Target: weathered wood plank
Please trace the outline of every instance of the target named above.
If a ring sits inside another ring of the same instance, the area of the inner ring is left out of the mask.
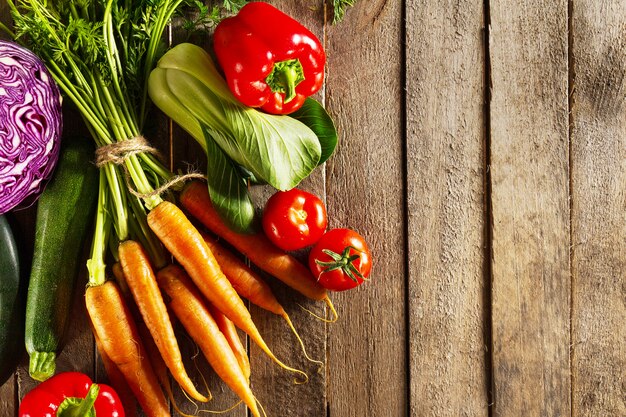
[[[344,22],[327,28],[328,77],[326,85],[327,105],[338,126],[340,138],[337,154],[327,162],[326,179],[329,227],[353,227],[367,239],[374,257],[371,281],[350,292],[331,294],[339,312],[339,322],[329,325],[328,382],[329,415],[337,417],[350,416],[403,416],[407,414],[408,391],[406,345],[406,299],[404,182],[403,79],[402,1],[375,0],[358,2],[347,12]]]
[[[490,2],[490,37],[489,42],[492,90],[490,117],[493,258],[492,263],[492,300],[494,404],[494,416],[562,416],[570,414],[569,337],[570,283],[569,262],[568,135],[568,30],[566,1],[504,2]]]
[[[572,115],[572,296],[572,398],[573,416],[626,416],[626,129],[626,23],[626,4],[617,0],[589,2],[573,1],[572,30],[574,81]]]
[[[483,1],[419,2],[407,3],[406,79],[407,83],[407,167],[409,292],[411,416],[488,416],[488,384],[485,336],[488,319],[485,307],[487,289],[484,275],[485,185],[484,181],[485,169],[484,84]]]
[[[17,381],[15,374],[7,380],[3,385],[0,385],[0,409],[3,414],[1,415],[8,417],[18,417],[18,405],[16,401],[17,395]]]

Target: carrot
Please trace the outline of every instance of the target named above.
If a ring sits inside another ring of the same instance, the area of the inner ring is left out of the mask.
[[[101,341],[98,337],[94,329],[92,328],[96,345],[105,369],[109,382],[119,396],[122,402],[126,417],[137,417],[136,401],[130,388],[123,375],[115,363],[110,358],[104,349]]]
[[[158,272],[157,277],[158,283],[170,297],[170,306],[191,337],[199,346],[207,360],[217,374],[244,402],[249,408],[255,417],[260,417],[256,401],[245,376],[240,367],[236,357],[228,342],[204,303],[200,293],[182,269],[174,265],[170,265]]]
[[[261,233],[251,234],[241,234],[232,230],[221,220],[219,215],[212,206],[206,185],[198,181],[188,183],[180,195],[180,202],[189,213],[215,234],[223,238],[260,268],[272,275],[300,293],[313,300],[329,300],[325,289],[319,285],[308,268],[296,259],[271,243],[267,237]]]
[[[147,327],[165,363],[175,379],[188,394],[198,401],[205,402],[209,400],[196,390],[184,367],[178,343],[168,313],[147,255],[142,246],[135,241],[129,240],[119,244],[119,251],[120,263],[124,272],[124,276]]]
[[[87,310],[97,337],[101,340],[103,350],[117,366],[127,382],[143,410],[152,417],[170,417],[169,407],[152,368],[146,356],[144,347],[138,335],[137,328],[128,307],[124,301],[117,285],[111,281],[107,281],[103,284],[88,287],[85,294]]]
[[[279,316],[283,316],[287,313],[272,292],[268,284],[246,264],[234,254],[226,249],[206,233],[201,232],[202,237],[214,256],[228,280],[229,280],[238,294],[247,299],[256,305]]]
[[[214,319],[220,330],[224,335],[237,359],[240,367],[247,381],[249,382],[251,371],[250,362],[245,348],[242,343],[234,323],[210,303],[207,303],[207,307],[211,315]]]
[[[159,382],[166,392],[176,411],[183,416],[186,415],[180,411],[176,403],[173,392],[168,373],[168,369],[157,347],[149,330],[143,321],[140,313],[135,304],[130,304],[129,307],[131,313],[135,319],[139,336],[142,341],[150,363]],[[113,275],[114,275],[121,292],[126,301],[132,303],[132,295],[129,288],[120,263],[115,263],[112,268]]]
[[[277,299],[266,282],[240,259],[232,253],[220,245],[212,238],[205,233],[201,233],[205,242],[212,252],[224,273],[239,294],[254,304],[264,309],[282,317],[286,322],[298,340],[306,358],[313,362],[320,363],[320,362],[310,358],[305,348],[304,343],[295,328],[289,316]]]
[[[304,372],[290,367],[279,361],[266,344],[252,320],[250,313],[237,293],[222,271],[214,256],[198,231],[177,206],[167,201],[163,201],[148,214],[148,224],[152,230],[170,252],[181,264],[194,282],[207,299],[241,329],[248,334],[255,343],[273,360],[283,368],[300,374],[307,378]]]

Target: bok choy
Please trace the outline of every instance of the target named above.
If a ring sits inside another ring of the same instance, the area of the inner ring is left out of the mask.
[[[213,203],[224,218],[237,230],[247,230],[253,221],[254,210],[248,194],[241,166],[256,178],[282,191],[293,188],[312,172],[322,158],[322,148],[319,138],[306,124],[292,117],[271,115],[243,106],[233,95],[208,54],[200,47],[185,42],[173,48],[164,55],[150,75],[148,86],[150,98],[158,107],[191,135],[206,150],[209,164],[207,177],[210,195]]]

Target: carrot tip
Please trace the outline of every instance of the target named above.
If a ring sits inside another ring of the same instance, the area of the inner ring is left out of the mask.
[[[201,413],[216,414],[223,414],[231,411],[238,407],[243,401],[244,400],[240,400],[232,406],[224,410],[211,410],[201,409],[196,411],[197,414]]]
[[[289,366],[285,364],[277,358],[268,350],[266,352],[275,363],[284,369],[302,376],[302,379],[294,378],[294,383],[298,385],[304,384],[308,382],[309,378],[307,373],[303,371]]]
[[[283,315],[283,317],[300,344],[301,348],[306,359],[310,361],[319,365],[318,373],[319,371],[320,373],[324,365],[323,361],[316,360],[310,357],[307,351],[303,341],[300,336],[287,313],[285,312]]]
[[[298,303],[298,306],[305,311],[315,318],[326,323],[333,323],[337,322],[338,318],[338,314],[332,302],[328,296],[323,299],[329,308],[332,314],[332,318],[322,317],[313,312],[302,305]]]

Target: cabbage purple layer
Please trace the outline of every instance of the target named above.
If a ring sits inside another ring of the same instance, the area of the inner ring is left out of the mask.
[[[43,189],[47,180],[52,174],[58,158],[62,128],[61,96],[58,87],[40,59],[28,50],[11,42],[0,40],[0,214],[9,211],[19,205],[32,204]]]

